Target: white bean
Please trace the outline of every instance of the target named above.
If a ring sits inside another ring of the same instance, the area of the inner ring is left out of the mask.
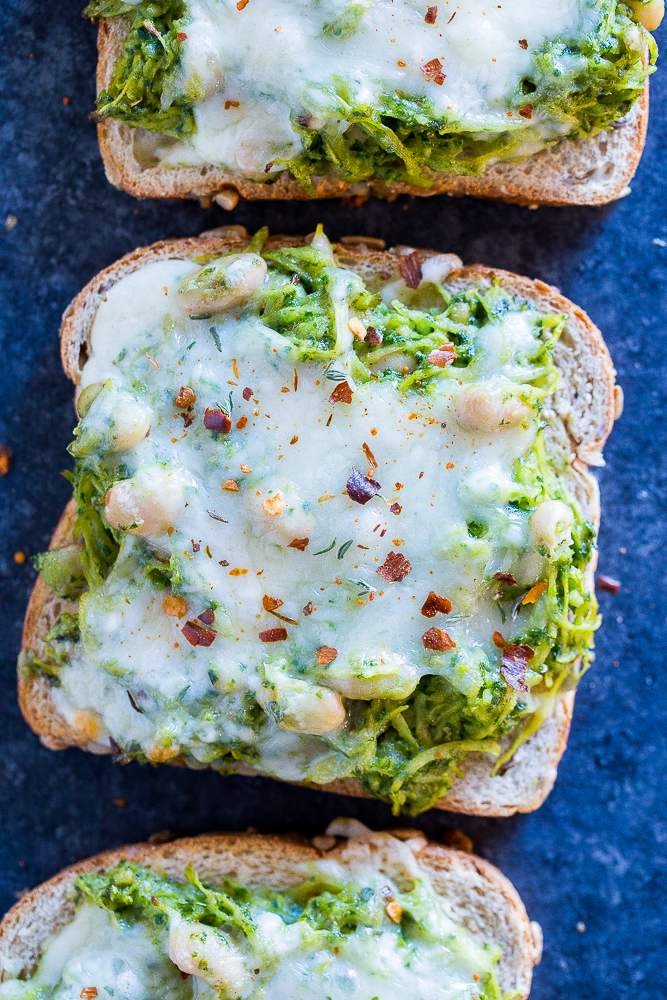
[[[517,426],[532,418],[535,412],[510,389],[504,390],[483,384],[466,387],[455,399],[453,409],[457,422],[466,429],[492,432]]]
[[[647,31],[653,31],[659,27],[663,19],[665,11],[665,4],[664,0],[651,0],[647,3],[635,2],[635,0],[630,0],[630,6],[634,9],[637,19]]]
[[[263,284],[267,271],[266,262],[259,255],[252,253],[245,253],[222,257],[205,264],[201,268],[185,277],[179,287],[178,300],[183,311],[191,315],[220,313],[246,303],[257,289]]]
[[[544,545],[552,552],[562,545],[570,545],[572,540],[571,531],[574,524],[574,516],[570,506],[558,500],[549,500],[541,503],[532,514],[530,522],[532,533],[538,545]]]
[[[105,518],[111,527],[135,535],[143,536],[160,535],[172,526],[182,511],[185,501],[184,487],[177,474],[157,465],[142,467],[133,478],[116,483],[107,494],[104,511]]]
[[[122,451],[132,447],[140,442],[149,433],[152,414],[150,408],[139,402],[123,400],[114,407],[111,414],[110,439],[110,449],[115,452]]]
[[[278,667],[267,665],[265,669],[265,679],[255,694],[259,703],[279,727],[287,731],[321,736],[339,729],[345,721],[346,715],[341,699],[336,692],[317,684],[291,677]]]
[[[169,958],[183,973],[195,976],[221,991],[221,996],[236,997],[249,984],[251,977],[242,955],[227,939],[223,934],[212,928],[173,917],[170,925],[168,945]]]
[[[349,698],[363,700],[370,700],[376,698],[385,698],[391,700],[402,700],[410,695],[418,683],[419,675],[416,667],[395,654],[382,654],[356,665],[342,664],[339,667],[336,660],[322,671],[319,678],[323,683]]]

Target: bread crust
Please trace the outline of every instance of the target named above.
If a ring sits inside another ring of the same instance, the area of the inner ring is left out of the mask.
[[[11,969],[13,974],[30,975],[34,970],[45,942],[73,918],[75,910],[71,897],[74,879],[89,872],[107,872],[123,860],[140,863],[183,881],[184,867],[192,862],[203,881],[218,885],[223,877],[236,878],[252,886],[261,885],[280,890],[300,882],[304,876],[304,866],[322,857],[324,852],[299,835],[279,835],[216,833],[180,839],[159,845],[135,844],[104,852],[69,867],[24,896],[6,915],[0,925],[0,982],[8,977],[3,970]],[[481,858],[428,841],[418,830],[396,830],[396,834],[412,848],[418,864],[428,872],[437,891],[452,901],[455,918],[486,940],[498,942],[504,952],[497,969],[502,990],[525,1000],[530,991],[533,967],[540,959],[539,935],[534,932],[521,899],[511,883],[492,865]],[[339,840],[325,857],[335,859],[364,842]]]
[[[286,171],[273,183],[254,182],[233,171],[208,164],[188,167],[143,166],[135,155],[135,133],[141,132],[110,119],[98,123],[98,137],[107,179],[115,186],[139,198],[188,198],[214,200],[223,208],[233,209],[241,197],[248,200],[301,200],[342,197],[364,200],[370,196],[392,200],[401,195],[424,197],[445,193],[454,196],[468,195],[536,208],[540,206],[601,205],[625,196],[640,161],[647,133],[649,104],[648,80],[641,97],[624,120],[622,127],[605,131],[594,137],[575,141],[563,140],[521,162],[493,164],[482,176],[471,177],[425,171],[433,185],[428,189],[403,182],[386,183],[379,180],[350,184],[331,173],[313,180],[314,194],[310,193]],[[124,18],[100,18],[98,33],[98,53],[97,82],[98,94],[108,86],[116,59],[121,52],[130,25]]]
[[[564,313],[569,318],[554,360],[566,375],[554,398],[554,408],[566,438],[571,461],[566,474],[568,486],[589,519],[597,526],[599,519],[599,495],[596,481],[588,470],[589,464],[601,464],[601,451],[616,417],[615,371],[601,333],[586,314],[551,285],[480,265],[464,266],[452,255],[453,269],[446,284],[458,288],[497,281],[511,293],[534,303],[543,311]],[[518,812],[530,812],[540,806],[552,788],[560,760],[566,748],[572,714],[574,691],[559,692],[553,714],[519,749],[501,774],[491,777],[494,762],[487,754],[468,753],[447,795],[436,803],[437,808],[484,816],[508,816]],[[194,257],[210,253],[237,252],[247,245],[248,235],[241,226],[230,226],[193,238],[163,241],[130,253],[94,277],[65,311],[61,331],[61,356],[66,373],[77,386],[88,354],[90,332],[98,305],[106,291],[121,278],[151,262],[172,257]],[[49,748],[58,749],[76,745],[95,753],[112,753],[110,748],[93,740],[84,724],[79,731],[55,711],[47,677],[19,672],[19,702],[27,722]],[[367,279],[391,280],[399,276],[398,257],[413,248],[402,247],[387,251],[371,249],[362,237],[344,237],[336,249],[337,264],[355,269]],[[42,638],[65,605],[38,577],[28,608],[22,639],[22,652],[43,652]],[[346,778],[316,788],[355,796],[368,797],[358,779]],[[71,500],[56,530],[51,546],[61,545],[71,537],[74,509]],[[265,249],[303,245],[304,238],[278,236],[270,238]],[[258,773],[241,761],[235,769],[242,774]],[[588,568],[588,582],[592,589],[595,556]],[[432,256],[435,251],[419,250],[423,257]],[[505,750],[511,745],[511,736],[502,741]]]

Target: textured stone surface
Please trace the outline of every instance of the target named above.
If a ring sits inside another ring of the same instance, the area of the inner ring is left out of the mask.
[[[59,368],[57,334],[60,313],[86,280],[126,251],[166,236],[183,236],[229,222],[305,234],[321,219],[331,236],[359,233],[456,252],[466,261],[500,266],[551,282],[588,310],[604,331],[626,393],[626,412],[606,449],[607,467],[600,472],[604,518],[600,547],[600,569],[624,582],[620,595],[601,594],[605,622],[598,636],[597,662],[580,686],[570,744],[554,792],[539,813],[509,820],[478,820],[436,812],[414,821],[435,838],[458,826],[471,837],[477,851],[495,863],[513,880],[545,934],[545,957],[535,977],[534,1000],[650,1000],[659,995],[664,978],[664,880],[667,864],[665,647],[667,592],[664,521],[667,502],[665,312],[667,265],[665,188],[667,77],[655,77],[648,147],[630,197],[605,209],[526,209],[448,198],[371,203],[357,210],[333,203],[239,206],[231,215],[190,204],[139,203],[109,187],[103,175],[93,126],[85,120],[94,103],[95,30],[80,18],[80,0],[11,0],[3,5],[0,93],[0,328],[3,337],[0,439],[16,453],[14,471],[0,482],[0,611],[3,639],[0,684],[0,912],[14,903],[17,894],[85,855],[168,828],[184,834],[217,829],[299,830],[319,834],[330,817],[350,813],[375,826],[392,822],[384,804],[336,798],[259,779],[228,778],[132,765],[124,769],[77,751],[45,751],[22,721],[14,697],[14,662],[33,571],[14,562],[14,552],[36,553],[46,545],[70,490],[58,473],[68,465],[65,449],[74,421],[70,388]],[[14,229],[2,225],[8,214],[19,219]]]

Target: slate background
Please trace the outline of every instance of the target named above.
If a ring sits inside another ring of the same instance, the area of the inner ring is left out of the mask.
[[[587,310],[604,332],[626,395],[626,410],[606,449],[607,466],[599,472],[604,506],[599,568],[624,582],[620,595],[600,594],[605,623],[598,635],[597,662],[580,686],[570,743],[554,791],[537,814],[489,821],[434,811],[413,821],[436,840],[449,828],[461,828],[472,838],[476,851],[499,866],[516,886],[545,935],[545,957],[534,978],[533,1000],[652,998],[665,995],[665,877],[667,866],[667,813],[665,797],[667,697],[663,664],[666,635],[667,565],[664,548],[667,488],[665,320],[667,265],[667,210],[665,204],[667,74],[654,76],[649,141],[629,198],[605,208],[528,209],[447,197],[371,202],[356,210],[329,201],[320,204],[240,205],[232,214],[191,204],[140,202],[111,188],[104,178],[94,128],[84,117],[94,107],[95,29],[80,17],[81,0],[4,0],[0,62],[0,297],[1,369],[0,441],[15,453],[15,469],[0,482],[0,636],[0,913],[10,907],[19,895],[79,858],[168,828],[183,835],[216,829],[321,832],[331,817],[352,814],[377,827],[393,822],[387,807],[280,785],[269,780],[233,778],[132,765],[122,768],[79,751],[51,752],[43,748],[21,719],[13,690],[22,619],[35,572],[13,561],[17,550],[30,556],[45,548],[70,491],[61,476],[73,424],[72,391],[60,368],[57,335],[60,315],[70,300],[96,272],[136,246],[237,221],[252,230],[267,222],[273,232],[308,233],[322,220],[331,238],[355,232],[457,252],[466,261],[499,266],[551,282]],[[9,214],[19,219],[14,229],[2,224]]]

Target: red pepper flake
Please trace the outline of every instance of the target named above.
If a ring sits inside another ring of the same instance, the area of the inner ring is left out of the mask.
[[[547,589],[547,581],[540,581],[533,586],[524,596],[522,601],[522,605],[535,604],[537,601]]]
[[[399,256],[398,261],[398,269],[403,280],[406,286],[412,289],[416,289],[421,285],[422,277],[421,258],[417,251],[413,251],[411,254]]]
[[[249,569],[243,568],[234,568],[229,571],[229,575],[236,577],[240,576],[247,575]]]
[[[159,371],[159,365],[156,360],[152,357],[146,352],[145,353],[145,354],[149,361],[153,364],[157,371],[158,369]]]
[[[258,634],[261,641],[267,643],[283,641],[288,638],[288,634],[285,628],[279,627],[281,628],[274,628],[263,631]]]
[[[426,79],[434,82],[438,85],[442,85],[446,79],[446,75],[442,73],[443,66],[441,62],[437,57],[422,66],[421,70]]]
[[[436,6],[428,7],[427,12],[424,19],[426,23],[430,24],[434,24],[436,22],[438,7]]]
[[[502,650],[500,661],[501,665],[500,671],[509,687],[517,691],[528,692],[529,688],[525,681],[528,662],[536,655],[533,648],[525,644],[507,644],[501,633],[497,631],[493,635],[493,643]]]
[[[533,105],[527,104],[520,109],[519,110],[519,115],[529,120],[532,119]]]
[[[450,463],[452,462],[446,464],[446,469],[449,470],[453,469],[455,467],[454,463]]]
[[[509,586],[515,586],[517,582],[515,578],[511,573],[502,572],[498,572],[493,575],[493,579],[506,584]]]
[[[395,489],[398,490],[403,488],[404,486],[405,485],[397,481],[395,484]]]
[[[240,11],[244,9],[246,7],[249,2],[249,0],[238,0],[238,1],[236,5],[238,10]]]
[[[316,650],[315,655],[316,655],[318,664],[325,665],[332,662],[337,658],[338,650],[333,647],[329,647],[325,645]]]
[[[597,582],[599,589],[614,594],[618,594],[621,589],[621,583],[620,581],[602,574],[597,574]]]
[[[386,533],[387,528],[384,528],[381,532],[379,537],[382,538]]]
[[[400,582],[406,578],[411,572],[411,562],[401,554],[391,551],[387,556],[384,563],[376,570],[377,574],[390,583]]]
[[[326,424],[326,428],[330,426],[332,420],[333,414],[330,414]]]
[[[306,537],[301,539],[297,538],[293,539],[288,545],[288,547],[296,549],[303,552],[309,544],[310,539]]]
[[[183,42],[188,38],[187,34],[183,32],[178,32],[177,34],[177,38],[178,42],[182,43]]]
[[[352,402],[352,390],[346,380],[344,381],[337,384],[337,385],[329,398],[329,403],[334,404],[338,402],[342,402],[348,404]]]
[[[86,987],[82,989],[80,996],[80,1000],[94,1000],[98,995],[98,991],[96,987]],[[114,802],[115,805],[122,803],[122,807],[126,805],[125,800],[115,799]]]
[[[368,462],[374,469],[378,469],[378,464],[374,456],[367,443],[363,443],[362,449],[366,458]]]
[[[195,553],[199,552],[201,547],[200,542],[195,543],[194,539],[191,539],[193,553],[194,551]]]
[[[293,383],[295,393],[298,389],[299,379],[298,372],[296,368],[294,368],[294,378]]]
[[[297,443],[299,439],[298,440],[298,436],[294,436],[290,441],[290,445],[293,445]]]
[[[376,495],[381,488],[380,484],[376,481],[365,476],[354,466],[353,471],[346,484],[346,490],[349,497],[355,502],[364,505]]]
[[[235,492],[239,492],[239,487],[237,483],[233,480],[226,480],[222,485],[221,489],[226,491]]]
[[[447,23],[448,24],[450,24],[453,20],[456,14],[456,11],[455,11],[450,18]]]
[[[14,457],[12,451],[4,445],[0,445],[0,476],[5,476],[11,471]]]
[[[312,602],[308,602],[302,609],[302,613],[305,617],[309,617],[312,613],[314,609]]]
[[[428,618],[434,618],[438,612],[444,614],[449,614],[452,609],[452,604],[450,600],[440,595],[433,591],[431,591],[428,596],[421,609],[421,614]]]
[[[382,344],[383,340],[383,336],[374,326],[368,326],[367,329],[367,343],[371,346],[378,346]]]
[[[527,39],[520,39],[518,43],[523,50],[527,50],[528,46],[528,42]]]
[[[217,635],[216,631],[205,627],[197,621],[188,621],[182,629],[182,633],[189,643],[193,646],[200,646],[209,647],[213,642]]]
[[[402,512],[402,507],[399,503],[395,502],[390,506],[390,510],[393,514],[398,515]]]
[[[251,398],[253,394],[253,390],[249,387],[245,387],[243,390],[242,395],[244,400],[247,401]]]
[[[455,346],[449,342],[441,345],[437,348],[430,352],[427,358],[428,362],[437,367],[444,368],[451,364],[457,357]]]
[[[398,59],[397,64],[400,67],[404,67],[407,65],[405,61],[401,60],[399,60]]]
[[[456,645],[448,634],[448,633],[436,627],[432,627],[423,634],[422,641],[425,649],[441,652],[456,648]]]
[[[212,609],[208,609],[197,616],[199,621],[206,625],[210,625],[214,623],[215,617],[214,611]]]
[[[236,425],[237,429],[241,430],[247,425],[248,419],[246,416],[242,416],[237,422]]]
[[[204,426],[208,429],[219,433],[228,434],[232,428],[232,422],[230,417],[218,408],[213,409],[206,408],[204,419]]]
[[[193,405],[196,400],[196,396],[192,388],[185,386],[181,386],[178,394],[175,400],[175,406],[181,409],[186,409]]]
[[[240,102],[232,100],[226,100],[224,106],[224,110],[228,110],[232,108],[236,108],[240,106]]]
[[[224,559],[219,561],[219,565],[223,567],[225,567],[229,566],[229,562],[226,560]]]
[[[273,611],[282,606],[285,603],[282,600],[268,595],[264,595],[262,601],[262,605],[263,609],[269,612]]]
[[[418,479],[419,479],[423,478],[424,474],[424,471],[421,471],[419,474]]]

